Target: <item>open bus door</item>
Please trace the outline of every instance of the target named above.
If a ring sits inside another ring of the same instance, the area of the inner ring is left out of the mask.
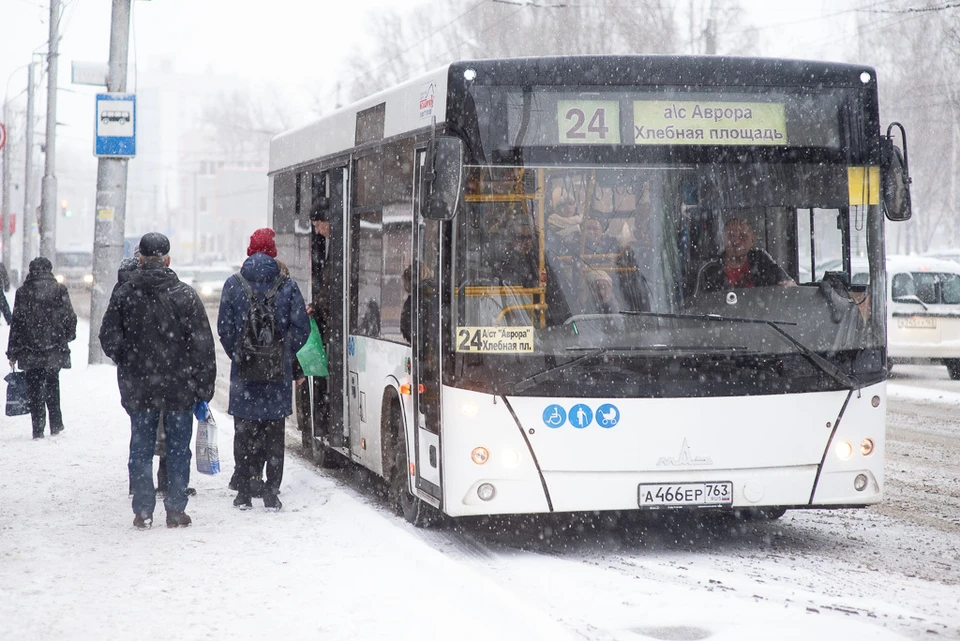
[[[343,274],[333,272],[345,270],[345,217],[349,178],[348,170],[346,166],[333,168],[323,173],[326,197],[318,207],[318,212],[311,212],[311,219],[329,224],[329,237],[324,237],[315,230],[312,234],[311,265],[311,298],[316,311],[317,321],[328,357],[328,377],[312,377],[312,453],[315,461],[323,467],[335,465],[339,455],[331,449],[346,447],[347,443],[344,403],[344,367],[345,305]]]
[[[441,328],[441,297],[443,274],[441,267],[440,236],[440,221],[424,219],[422,212],[422,178],[426,160],[426,150],[417,150],[415,162],[415,190],[416,224],[414,225],[412,283],[413,300],[411,325],[412,333],[412,391],[414,426],[413,434],[414,444],[415,486],[436,499],[441,500],[440,452]]]

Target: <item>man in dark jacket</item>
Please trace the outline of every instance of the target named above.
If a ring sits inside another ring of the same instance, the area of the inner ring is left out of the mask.
[[[698,276],[696,293],[716,291],[732,288],[747,288],[778,285],[785,286],[796,284],[767,252],[755,246],[756,238],[749,224],[738,218],[732,218],[724,224],[724,248],[722,257],[707,263],[701,268]]]
[[[192,520],[185,512],[191,460],[192,410],[197,401],[209,401],[213,398],[216,373],[215,344],[203,305],[195,290],[181,282],[169,266],[170,241],[162,234],[150,232],[140,240],[141,268],[133,271],[128,280],[114,291],[103,319],[99,336],[103,351],[117,364],[122,406],[131,416],[131,435],[129,467],[133,482],[134,526],[143,529],[151,526],[156,497],[152,476],[152,467],[158,424],[162,413],[166,435],[168,488],[164,501],[167,527],[189,526]]]
[[[7,356],[12,366],[16,362],[26,373],[29,403],[33,427],[33,439],[43,438],[48,410],[51,435],[56,435],[64,429],[60,404],[59,369],[72,367],[68,343],[76,338],[77,317],[73,310],[67,289],[54,278],[50,261],[42,256],[31,261],[27,278],[17,291],[8,343]]]
[[[253,232],[247,252],[248,256],[239,273],[227,279],[223,287],[218,318],[218,331],[221,343],[231,362],[231,377],[228,412],[234,416],[235,438],[241,441],[235,449],[239,454],[235,463],[241,470],[237,480],[237,496],[233,504],[243,510],[252,507],[250,482],[259,472],[266,460],[266,481],[263,493],[264,507],[280,510],[282,505],[278,497],[284,462],[284,419],[292,413],[293,357],[306,342],[310,332],[310,324],[303,298],[296,283],[283,275],[275,258],[277,253],[273,230],[265,228]],[[282,375],[275,380],[243,380],[238,370],[238,351],[249,306],[241,278],[245,279],[255,294],[266,294],[276,285],[275,309],[276,331],[283,338]]]

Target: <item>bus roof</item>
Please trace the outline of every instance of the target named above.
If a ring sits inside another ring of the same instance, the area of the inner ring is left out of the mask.
[[[445,121],[448,72],[450,65],[446,65],[428,73],[409,80],[345,106],[310,124],[279,134],[271,141],[269,173],[352,148],[358,144],[356,137],[358,114],[384,103],[381,139],[429,126],[433,117],[439,122]]]
[[[449,78],[459,78],[467,68],[475,70],[476,84],[521,85],[532,84],[555,85],[566,83],[609,86],[682,85],[713,87],[760,86],[783,87],[850,87],[869,82],[875,87],[875,70],[865,65],[818,61],[748,57],[657,55],[591,55],[493,59],[454,62],[343,107],[312,123],[280,134],[271,141],[269,173],[351,149],[363,141],[358,141],[358,116],[383,104],[385,113],[376,116],[377,140],[409,132],[428,126],[434,116],[439,124],[446,120]],[[868,80],[861,79],[864,72],[870,74]]]

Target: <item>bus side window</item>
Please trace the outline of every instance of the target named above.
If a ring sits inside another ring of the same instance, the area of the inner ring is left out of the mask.
[[[296,214],[297,200],[297,175],[291,171],[276,175],[273,180],[273,227],[276,234],[292,233],[294,228],[294,222]]]
[[[383,271],[383,214],[381,200],[381,154],[374,153],[357,160],[355,168],[354,199],[350,234],[351,250],[350,279],[351,283],[349,323],[350,331],[364,336],[379,337],[380,323],[381,275]]]

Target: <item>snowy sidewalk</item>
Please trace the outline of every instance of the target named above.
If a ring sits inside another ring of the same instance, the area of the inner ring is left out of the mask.
[[[736,562],[722,572],[710,568],[709,558],[678,561],[673,554],[642,553],[599,563],[586,558],[570,560],[509,547],[497,553],[445,532],[420,532],[334,479],[288,455],[282,487],[283,512],[266,512],[258,499],[252,511],[238,511],[226,486],[232,472],[232,421],[216,403],[222,472],[212,477],[191,472],[191,485],[198,489],[187,508],[194,525],[185,529],[166,529],[161,503],[150,531],[133,529],[126,468],[130,420],[120,405],[114,366],[85,366],[87,326],[82,322],[73,349],[75,368],[61,372],[65,432],[33,442],[29,417],[0,417],[0,641],[45,641],[154,639],[278,639],[463,641],[710,639],[714,641],[900,639],[895,632],[840,615],[812,614],[804,602],[833,601],[793,587],[737,575]],[[0,343],[6,346],[6,326],[0,329]],[[627,571],[608,569],[622,563]]]
[[[65,432],[33,442],[29,416],[0,418],[0,640],[165,638],[174,639],[451,639],[568,638],[567,632],[541,615],[521,612],[503,590],[422,544],[401,520],[389,518],[336,488],[335,482],[305,468],[297,458],[288,455],[282,488],[283,512],[267,512],[256,499],[253,511],[232,508],[233,493],[226,486],[232,472],[232,420],[222,412],[217,412],[222,473],[212,477],[198,474],[192,462],[191,485],[199,491],[186,508],[195,523],[187,529],[166,529],[162,504],[158,504],[152,531],[133,529],[126,468],[130,420],[120,405],[114,366],[85,366],[87,326],[82,322],[73,348],[74,368],[60,372]],[[498,613],[496,617],[476,617],[482,611]],[[5,347],[7,327],[0,334]]]

